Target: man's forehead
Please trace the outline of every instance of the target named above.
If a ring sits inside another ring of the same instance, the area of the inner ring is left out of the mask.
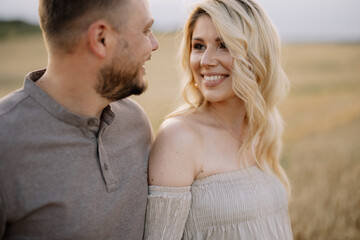
[[[130,10],[131,11],[129,15],[130,20],[140,22],[145,26],[146,26],[149,24],[151,25],[153,22],[154,21],[149,7],[148,0],[129,0],[132,1],[132,6]]]

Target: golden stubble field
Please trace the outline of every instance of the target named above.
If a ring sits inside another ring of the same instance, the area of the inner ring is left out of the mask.
[[[286,131],[284,137],[285,146],[282,162],[292,183],[293,191],[290,207],[290,212],[295,240],[332,239],[360,239],[360,44],[286,44],[283,53],[285,69],[292,83],[291,93],[281,107],[286,123]],[[156,132],[165,115],[175,107],[178,101],[179,83],[181,72],[178,67],[176,55],[179,44],[178,34],[156,34],[161,48],[153,54],[151,62],[146,64],[147,72],[146,77],[149,82],[149,89],[144,95],[134,98],[143,106],[149,117]],[[47,61],[46,51],[41,36],[36,36],[0,41],[0,97],[21,86],[26,73],[35,69],[45,68]]]

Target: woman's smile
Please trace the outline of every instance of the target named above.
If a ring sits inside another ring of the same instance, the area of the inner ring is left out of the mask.
[[[203,80],[203,84],[207,87],[213,87],[217,86],[222,83],[225,79],[229,77],[229,75],[227,74],[217,74],[209,75],[203,74],[205,75],[201,75],[201,76]]]

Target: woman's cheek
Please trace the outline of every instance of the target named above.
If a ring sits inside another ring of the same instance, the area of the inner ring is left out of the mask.
[[[191,53],[190,58],[190,65],[192,70],[195,71],[200,67],[201,56],[199,54]]]

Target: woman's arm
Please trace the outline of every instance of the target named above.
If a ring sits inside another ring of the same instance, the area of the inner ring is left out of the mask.
[[[145,235],[144,240],[180,240],[183,234],[187,218],[189,213],[191,200],[190,186],[194,180],[197,173],[198,165],[196,161],[197,144],[196,133],[185,121],[174,118],[165,121],[162,125],[156,138],[149,160],[149,193],[146,217]]]
[[[190,186],[194,180],[200,168],[197,158],[197,153],[199,148],[200,140],[196,131],[191,124],[180,118],[172,118],[166,120],[161,126],[150,155],[149,164],[149,185],[153,185],[175,187]]]
[[[182,237],[189,212],[191,200],[190,186],[184,187],[173,187],[153,186],[149,186],[149,193],[146,216],[145,234],[144,237],[145,240],[180,240]]]

